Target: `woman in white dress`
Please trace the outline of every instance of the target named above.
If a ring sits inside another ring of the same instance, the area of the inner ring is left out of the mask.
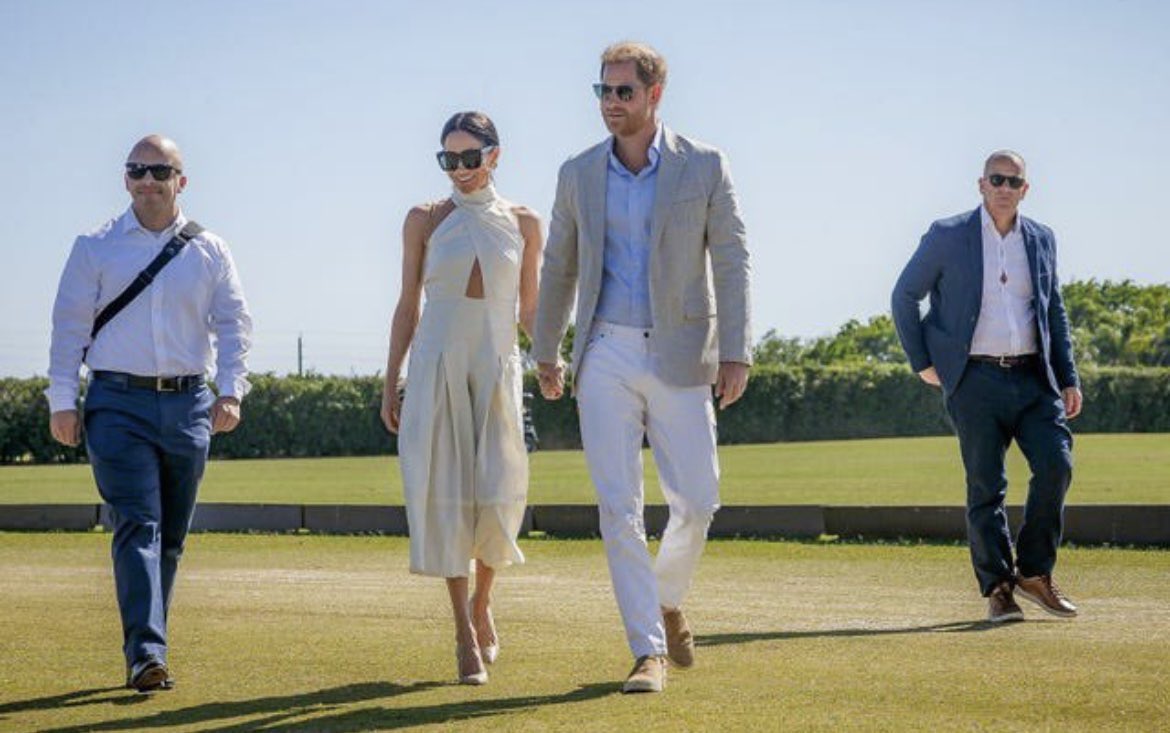
[[[393,319],[381,415],[389,431],[396,433],[409,529],[411,572],[446,578],[456,629],[456,652],[460,682],[480,685],[487,681],[486,663],[494,662],[500,650],[491,611],[491,591],[497,568],[525,560],[516,542],[526,506],[528,466],[522,431],[522,367],[517,346],[516,323],[532,334],[542,242],[540,219],[531,211],[498,197],[491,177],[502,153],[494,123],[480,112],[456,113],[443,127],[438,162],[453,184],[450,198],[412,208],[404,223],[402,288]],[[402,365],[409,350],[408,384],[401,405],[398,387]],[[476,582],[469,599],[469,576],[473,562]]]

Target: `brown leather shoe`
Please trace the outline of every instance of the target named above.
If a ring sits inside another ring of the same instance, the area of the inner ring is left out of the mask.
[[[1012,586],[1009,581],[1001,581],[992,591],[988,598],[989,605],[988,618],[989,622],[997,624],[1011,622],[1024,621],[1024,616],[1022,610],[1013,598]]]
[[[681,609],[668,610],[664,609],[663,616],[666,638],[668,657],[674,664],[681,668],[693,667],[695,647],[692,633]]]
[[[1032,577],[1019,576],[1016,580],[1016,589],[1020,596],[1034,603],[1047,612],[1053,615],[1064,618],[1071,618],[1077,616],[1077,607],[1065,597],[1063,593],[1052,579],[1051,574]]]
[[[660,692],[665,688],[666,676],[666,659],[661,656],[642,656],[637,659],[633,668],[622,688],[623,693]]]

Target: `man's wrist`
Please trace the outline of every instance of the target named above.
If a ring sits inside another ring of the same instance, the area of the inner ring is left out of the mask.
[[[54,413],[70,411],[74,411],[78,410],[76,397],[69,399],[50,399],[50,412]]]

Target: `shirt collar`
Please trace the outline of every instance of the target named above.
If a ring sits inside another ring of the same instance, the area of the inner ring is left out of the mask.
[[[169,238],[183,226],[188,222],[181,209],[170,226],[162,232],[156,233],[148,230],[142,226],[133,210],[132,206],[129,206],[121,217],[120,227],[123,234],[127,234],[135,231],[139,231],[152,237],[159,237],[165,235]]]
[[[992,218],[984,205],[980,205],[980,209],[982,226],[985,230],[989,228],[998,235],[998,231]],[[1017,235],[1021,234],[1021,223],[1022,219],[1021,215],[1017,211],[1012,227],[1004,238],[1013,234]]]
[[[615,138],[611,138],[608,155],[609,167],[617,172],[626,174],[636,178],[642,178],[656,172],[661,156],[661,148],[664,136],[664,125],[660,119],[657,124],[655,135],[648,150],[649,165],[637,174],[634,174],[625,167],[614,151]]]

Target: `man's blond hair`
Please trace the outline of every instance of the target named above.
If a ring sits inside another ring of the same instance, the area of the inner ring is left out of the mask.
[[[665,84],[667,77],[667,64],[665,58],[657,51],[645,43],[629,41],[623,41],[611,45],[602,52],[601,59],[601,74],[604,75],[606,65],[628,62],[634,62],[639,80],[648,87],[657,84]]]

